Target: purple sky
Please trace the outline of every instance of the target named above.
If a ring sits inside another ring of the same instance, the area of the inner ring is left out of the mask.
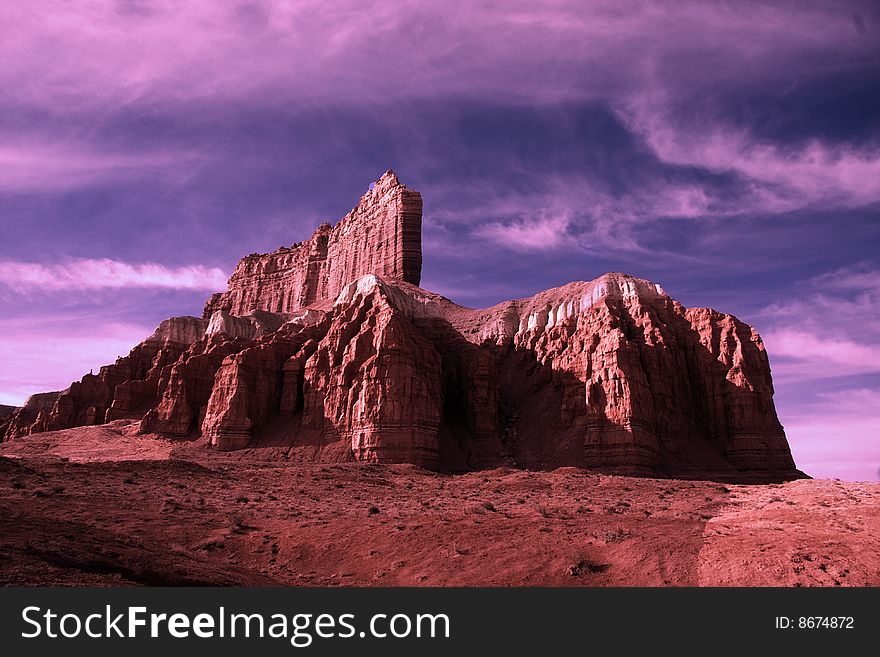
[[[371,182],[390,166],[425,198],[423,286],[475,307],[613,270],[653,279],[686,305],[717,307],[759,327],[770,352],[780,414],[799,466],[813,476],[876,480],[880,474],[880,5],[875,2],[589,2],[581,1],[401,2],[98,0],[0,3],[0,368],[0,403],[20,403],[32,392],[62,388],[88,371],[125,353],[167,315],[198,314],[208,293],[220,289],[239,256],[305,239],[320,222],[342,217]]]

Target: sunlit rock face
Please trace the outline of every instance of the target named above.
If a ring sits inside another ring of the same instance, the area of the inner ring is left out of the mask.
[[[462,471],[506,464],[535,468],[579,466],[606,472],[759,481],[799,477],[773,404],[773,389],[765,347],[753,328],[730,315],[707,309],[688,309],[667,295],[659,285],[619,273],[609,273],[589,282],[579,281],[485,309],[468,309],[418,287],[421,264],[421,197],[388,172],[371,187],[354,210],[334,227],[323,225],[307,243],[240,261],[226,291],[209,299],[203,317],[170,318],[127,356],[59,392],[33,396],[23,408],[0,413],[0,430],[5,441],[29,433],[129,418],[140,419],[141,432],[195,439],[222,450],[285,445],[288,457],[302,460],[400,462]]]
[[[775,413],[769,365],[763,343],[753,328],[730,315],[707,309],[687,309],[664,293],[660,285],[614,272],[590,282],[577,282],[504,304],[454,321],[478,343],[496,345],[503,354],[500,361],[517,360],[510,376],[519,377],[526,362],[530,376],[514,385],[508,396],[517,397],[515,387],[532,383],[530,395],[523,396],[512,428],[517,438],[521,461],[540,464],[577,463],[609,470],[657,472],[723,471],[726,466],[746,470],[784,471],[794,469],[784,432]],[[558,437],[554,442],[540,438],[549,429]]]
[[[291,313],[321,301],[334,299],[348,283],[366,274],[373,273],[386,279],[403,281],[416,285],[420,282],[422,261],[421,244],[422,201],[420,193],[407,189],[389,169],[360,200],[357,206],[333,227],[326,223],[319,226],[309,240],[266,254],[252,254],[241,260],[230,278],[228,292],[212,296],[206,305],[203,317],[210,318],[217,310],[238,316],[258,310],[280,313]]]

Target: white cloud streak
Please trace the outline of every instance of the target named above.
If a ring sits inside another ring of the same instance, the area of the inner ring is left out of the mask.
[[[570,219],[564,214],[555,214],[545,211],[539,211],[536,216],[503,222],[491,222],[479,227],[475,232],[479,236],[486,238],[496,243],[517,251],[548,251],[571,245],[571,237],[568,233]]]
[[[120,153],[109,151],[97,151],[87,143],[72,144],[20,143],[0,145],[0,193],[35,193],[64,191],[97,184],[104,185],[148,177],[170,177],[172,182],[181,182],[192,176],[202,156],[191,152],[138,152]]]
[[[880,346],[876,345],[858,343],[852,340],[836,336],[833,330],[830,335],[819,334],[793,329],[777,329],[764,333],[763,339],[768,348],[776,381],[833,378],[875,373],[880,372]]]
[[[191,290],[218,290],[226,287],[226,276],[221,269],[199,266],[170,267],[154,263],[134,264],[108,259],[75,259],[61,264],[44,264],[10,261],[0,261],[0,284],[15,292],[53,292],[69,290],[83,290],[133,288],[157,288]]]

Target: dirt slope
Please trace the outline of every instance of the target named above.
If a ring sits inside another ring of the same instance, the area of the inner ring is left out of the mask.
[[[880,484],[803,480],[784,484],[743,486],[701,481],[662,480],[600,475],[569,467],[546,472],[501,469],[451,476],[407,466],[301,464],[288,459],[284,448],[218,453],[198,445],[135,435],[135,425],[119,423],[27,436],[0,447],[0,583],[7,585],[233,584],[326,585],[548,585],[553,586],[606,585],[880,585]]]

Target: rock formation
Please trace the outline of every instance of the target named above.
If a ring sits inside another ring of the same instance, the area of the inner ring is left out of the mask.
[[[309,241],[271,254],[245,257],[233,272],[227,291],[208,300],[203,318],[183,317],[167,320],[129,355],[59,392],[33,396],[22,408],[0,417],[0,431],[6,441],[28,433],[128,418],[140,419],[142,432],[201,439],[218,449],[231,450],[264,445],[285,445],[291,459],[407,462],[427,467],[463,470],[507,464],[536,468],[576,465],[606,472],[717,478],[748,481],[798,478],[774,405],[770,369],[762,341],[754,329],[732,316],[707,309],[686,309],[653,283],[615,272],[481,310],[467,309],[419,287],[421,198],[388,171],[334,229],[324,224]]]
[[[388,280],[399,280],[419,285],[421,272],[421,228],[422,202],[420,194],[401,184],[393,171],[387,171],[360,200],[359,204],[334,227],[326,223],[319,226],[309,240],[268,254],[253,254],[242,259],[230,278],[228,291],[211,297],[205,307],[204,316],[207,320],[219,309],[236,316],[260,310],[278,313],[290,313],[309,306],[322,299],[334,299],[346,284],[366,274],[374,273]]]

